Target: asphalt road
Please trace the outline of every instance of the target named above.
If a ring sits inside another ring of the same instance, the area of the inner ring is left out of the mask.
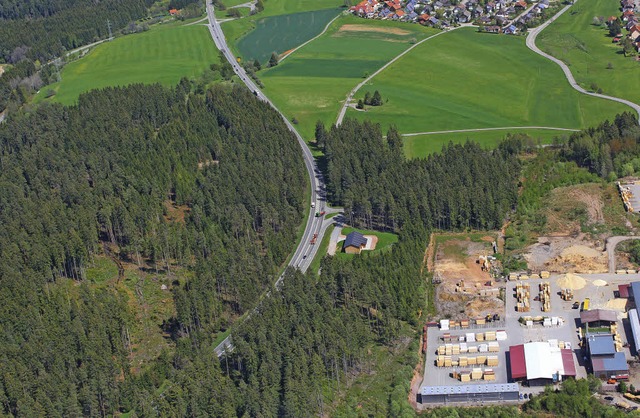
[[[317,166],[312,154],[303,138],[289,121],[259,88],[247,74],[244,69],[238,62],[228,47],[222,30],[215,18],[213,5],[207,0],[207,15],[209,22],[208,26],[213,40],[216,46],[232,66],[239,79],[261,100],[267,103],[277,111],[282,117],[290,131],[294,134],[302,150],[305,166],[309,176],[312,193],[310,205],[310,210],[305,229],[301,240],[292,256],[288,266],[300,269],[303,272],[307,270],[315,255],[327,227],[331,224],[333,220],[327,220],[323,217],[316,217],[315,212],[325,211],[329,214],[340,211],[336,209],[327,208],[325,196],[325,183],[321,172]],[[217,356],[222,355],[226,349],[232,348],[230,335],[215,348]],[[283,274],[275,282],[276,289],[281,286],[283,279]],[[316,244],[310,243],[316,235]]]
[[[607,238],[605,247],[608,255],[609,265],[609,273],[611,274],[615,273],[616,268],[615,261],[615,249],[618,243],[629,240],[635,240],[640,239],[640,236],[615,236]]]
[[[531,30],[527,36],[526,41],[527,47],[536,53],[552,61],[561,67],[572,88],[584,94],[621,103],[630,107],[638,113],[639,123],[640,121],[640,105],[637,104],[628,100],[602,94],[594,93],[588,91],[581,87],[576,81],[567,65],[562,61],[540,50],[535,43],[538,34],[564,13],[578,0],[574,1],[563,8],[555,15],[543,24],[538,27]]]

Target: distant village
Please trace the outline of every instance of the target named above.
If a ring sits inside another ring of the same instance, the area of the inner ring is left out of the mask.
[[[560,2],[552,2],[545,0],[529,3],[524,0],[491,0],[487,2],[480,0],[464,0],[459,3],[455,3],[450,0],[410,0],[406,1],[396,0],[379,1],[375,0],[364,0],[350,9],[353,14],[364,18],[401,21],[418,23],[427,26],[442,28],[467,24],[473,24],[479,26],[485,31],[495,33],[517,34],[521,32],[526,32],[527,28],[537,26],[553,14],[560,7]]]
[[[619,42],[623,44],[628,43],[635,51],[640,53],[640,22],[639,18],[636,14],[636,10],[640,8],[640,0],[637,0],[638,4],[636,7],[634,0],[620,0],[622,14],[619,16],[610,16],[607,20],[607,25],[611,28],[615,24],[619,24],[620,33],[616,34],[613,40],[614,44]],[[622,28],[627,29],[627,36],[625,37],[622,32]],[[625,47],[625,49],[625,55],[627,52]]]

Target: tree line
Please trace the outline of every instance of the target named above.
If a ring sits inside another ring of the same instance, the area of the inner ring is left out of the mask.
[[[328,130],[319,122],[316,127],[316,142],[325,154],[327,170],[327,186],[328,196],[332,203],[344,206],[351,224],[365,227],[396,231],[412,219],[420,219],[431,227],[441,229],[461,229],[466,228],[483,229],[499,227],[507,211],[515,207],[517,196],[515,180],[520,169],[519,163],[513,155],[500,151],[485,151],[477,143],[451,144],[443,148],[442,153],[429,156],[425,159],[405,160],[402,145],[402,138],[395,128],[390,128],[384,140],[379,125],[366,122],[362,124],[352,120],[346,120],[341,125]]]

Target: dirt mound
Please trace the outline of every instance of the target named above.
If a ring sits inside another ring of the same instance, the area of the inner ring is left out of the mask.
[[[575,245],[570,247],[563,249],[560,254],[561,257],[579,256],[587,258],[593,258],[601,256],[603,254],[592,248],[588,247],[584,245]]]
[[[411,33],[411,32],[402,29],[391,27],[373,27],[369,25],[359,24],[346,24],[340,27],[339,32],[371,32],[384,33],[398,35],[407,35]]]
[[[571,273],[567,273],[556,281],[557,285],[561,288],[566,289],[578,290],[584,288],[586,285],[586,280],[580,276]]]
[[[593,285],[599,287],[606,286],[608,283],[605,281],[600,279],[593,281]]]
[[[616,299],[611,299],[606,303],[605,308],[608,309],[623,312],[626,310],[627,303],[628,299],[618,298],[614,298]]]
[[[487,314],[491,314],[499,312],[503,309],[503,305],[501,300],[496,298],[475,298],[467,303],[465,309],[465,313],[469,318],[482,317],[486,316]]]

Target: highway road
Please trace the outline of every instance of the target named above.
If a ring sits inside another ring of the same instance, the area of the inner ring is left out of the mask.
[[[303,272],[307,270],[316,253],[325,231],[333,221],[320,217],[316,217],[314,213],[325,211],[329,214],[340,210],[326,207],[326,190],[324,180],[321,172],[317,166],[313,156],[305,141],[292,124],[257,86],[238,62],[228,47],[222,30],[215,18],[213,5],[207,0],[207,15],[209,22],[208,26],[213,40],[216,46],[232,66],[237,76],[259,99],[267,103],[281,115],[288,128],[295,136],[302,150],[305,166],[309,176],[312,194],[309,214],[303,236],[289,262],[288,266],[300,269]],[[226,349],[232,348],[231,335],[215,348],[216,354],[220,357]],[[283,279],[283,274],[275,282],[276,289],[281,286]],[[318,245],[310,244],[315,236]]]

